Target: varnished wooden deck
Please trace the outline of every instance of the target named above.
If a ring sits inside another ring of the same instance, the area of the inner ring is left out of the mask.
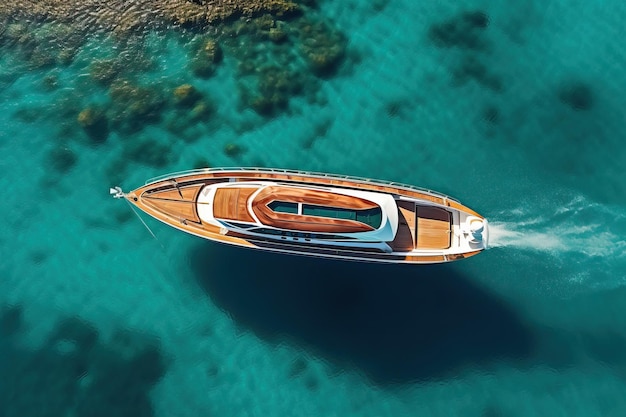
[[[221,219],[251,222],[255,221],[248,212],[247,203],[248,198],[259,188],[229,187],[227,188],[219,188],[216,193],[214,200],[213,207],[214,217]]]
[[[450,248],[451,242],[451,213],[445,209],[437,207],[416,205],[415,203],[406,201],[397,201],[399,218],[398,231],[394,240],[391,245],[393,251],[407,252],[415,249],[422,250],[442,250]]]
[[[146,205],[157,211],[171,215],[175,215],[178,220],[183,221],[191,221],[195,223],[201,223],[200,219],[198,215],[196,201],[203,184],[189,185],[191,186],[177,187],[171,186],[164,189],[158,189],[149,191],[143,194],[142,199]]]
[[[428,206],[417,206],[417,249],[446,249],[450,248],[451,238],[451,213],[443,208]]]

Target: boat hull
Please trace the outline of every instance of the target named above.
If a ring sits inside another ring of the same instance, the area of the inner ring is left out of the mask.
[[[454,199],[433,191],[397,183],[328,174],[261,168],[220,168],[196,170],[176,173],[150,180],[143,186],[121,195],[138,208],[156,219],[173,227],[196,236],[217,242],[248,248],[288,254],[366,262],[423,264],[448,262],[475,256],[487,247],[487,222],[485,218]],[[380,243],[389,249],[383,250],[372,244],[354,244],[347,242],[314,242],[302,234],[285,233],[281,236],[254,235],[206,220],[198,210],[201,192],[207,187],[218,184],[264,184],[265,182],[296,187],[314,187],[320,190],[354,190],[391,195],[397,203],[399,224],[395,239]]]

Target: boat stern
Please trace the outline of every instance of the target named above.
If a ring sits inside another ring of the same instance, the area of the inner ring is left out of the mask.
[[[488,220],[484,217],[483,222],[484,226],[482,234],[482,238],[484,249],[489,249],[489,224]]]
[[[465,215],[461,220],[458,235],[460,248],[464,250],[473,251],[480,251],[488,248],[489,236],[489,221],[485,218],[473,215]]]

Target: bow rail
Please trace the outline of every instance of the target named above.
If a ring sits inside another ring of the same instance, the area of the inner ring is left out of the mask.
[[[458,200],[445,194],[421,187],[397,182],[373,179],[355,176],[296,170],[292,169],[269,168],[257,167],[216,167],[214,168],[204,168],[180,171],[153,177],[146,181],[145,185],[168,179],[200,174],[203,173],[226,172],[231,172],[235,173],[240,172],[251,171],[259,173],[275,173],[305,176],[313,178],[328,178],[340,180],[346,180],[366,184],[373,184],[398,187],[399,188],[417,191],[457,202]]]

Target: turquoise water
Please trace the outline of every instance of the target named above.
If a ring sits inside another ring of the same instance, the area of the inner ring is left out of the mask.
[[[619,1],[514,4],[475,0],[460,7],[454,2],[354,1],[321,1],[306,13],[306,23],[325,21],[329,42],[343,51],[341,59],[322,72],[308,67],[295,31],[276,48],[266,39],[244,38],[240,47],[220,38],[224,57],[206,74],[188,64],[207,35],[166,30],[123,42],[102,32],[76,41],[28,26],[4,26],[0,59],[0,141],[3,182],[0,276],[0,416],[88,415],[227,416],[623,416],[626,412],[626,147],[626,56],[621,45],[626,4]],[[201,241],[146,219],[158,240],[154,240],[125,204],[108,196],[109,185],[132,189],[160,173],[203,166],[266,166],[321,171],[400,181],[448,193],[491,219],[493,248],[477,257],[449,265],[395,266],[344,263],[259,253]],[[250,104],[263,65],[292,70],[268,76],[270,104]],[[192,98],[176,98],[174,88],[187,83],[194,86]],[[77,118],[88,107],[93,124],[82,127]],[[109,69],[97,79],[94,61]],[[288,86],[278,86],[276,78],[286,77]]]

